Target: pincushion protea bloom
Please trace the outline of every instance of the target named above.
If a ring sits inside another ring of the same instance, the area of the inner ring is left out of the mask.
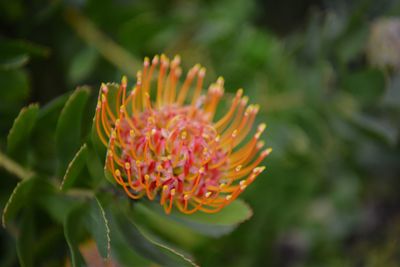
[[[124,188],[127,195],[133,199],[138,199],[146,196],[151,200],[157,199],[164,208],[166,213],[170,213],[173,203],[183,213],[190,214],[199,210],[210,213],[216,212],[237,198],[243,191],[266,168],[257,166],[270,153],[271,149],[260,151],[264,144],[259,139],[265,128],[265,124],[260,124],[252,138],[245,140],[251,130],[259,107],[255,105],[247,105],[248,99],[243,93],[242,89],[238,90],[228,111],[220,118],[214,119],[217,106],[224,93],[224,80],[220,78],[208,87],[207,95],[201,95],[205,70],[197,64],[189,70],[183,83],[178,83],[182,72],[178,55],[171,61],[163,55],[155,56],[151,62],[145,58],[142,70],[137,73],[137,81],[132,90],[127,91],[127,78],[123,78],[121,84],[113,89],[108,85],[102,84],[96,109],[95,122],[98,135],[108,150],[106,158],[106,167],[113,175],[117,183]],[[157,80],[153,89],[153,79]],[[155,90],[154,101],[151,96]]]

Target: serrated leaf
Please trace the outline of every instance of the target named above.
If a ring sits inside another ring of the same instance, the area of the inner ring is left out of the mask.
[[[39,112],[38,117],[38,125],[42,126],[43,127],[47,125],[48,126],[56,126],[57,122],[57,121],[62,110],[68,100],[70,96],[70,93],[66,93],[52,100],[42,107]]]
[[[55,132],[59,116],[65,104],[69,97],[70,93],[67,93],[56,98],[51,101],[42,107],[39,111],[37,121],[32,136],[32,142],[34,149],[34,153],[33,158],[34,162],[33,166],[37,171],[50,174],[54,174],[58,163],[57,160],[57,154],[55,136]]]
[[[79,250],[80,234],[83,227],[78,227],[83,216],[87,208],[87,205],[80,205],[69,212],[65,219],[64,224],[64,234],[70,250],[72,266],[77,267],[86,266],[83,258]]]
[[[228,233],[235,229],[239,224],[249,219],[252,215],[252,210],[244,201],[237,199],[217,213],[209,214],[210,213],[199,212],[189,215],[184,214],[177,211],[173,210],[170,215],[166,215],[159,205],[154,203],[146,202],[142,205],[149,210],[156,211],[163,217],[174,220],[181,223],[199,233],[210,236],[217,237]]]
[[[56,143],[58,154],[59,163],[58,174],[60,175],[64,173],[70,161],[78,150],[81,144],[81,133],[82,117],[89,95],[89,89],[85,87],[79,88],[70,96],[61,113],[57,124],[56,133]]]
[[[98,155],[98,154],[90,141],[87,144],[87,153],[86,162],[89,173],[92,178],[93,183],[93,187],[95,187],[102,182],[105,181],[104,169],[104,165],[102,164]]]
[[[86,214],[85,219],[86,225],[88,230],[96,242],[98,250],[101,256],[105,259],[110,258],[110,231],[107,219],[103,208],[100,202],[96,199],[92,200],[90,204],[90,208],[88,213]]]
[[[130,245],[127,237],[125,233],[121,231],[120,227],[117,225],[114,214],[110,211],[112,210],[108,208],[105,213],[106,215],[110,231],[111,247],[112,259],[116,260],[123,266],[151,266],[153,263],[153,261],[143,256]],[[125,203],[121,203],[121,207],[122,205]]]
[[[75,182],[82,170],[86,163],[87,153],[87,147],[85,143],[79,150],[69,164],[66,171],[61,184],[60,186],[60,190],[65,191],[73,187]]]
[[[119,212],[113,211],[113,217],[111,217],[110,223],[114,224],[124,236],[127,243],[135,250],[143,256],[163,266],[197,266],[193,261],[181,253],[170,247],[155,240],[147,233],[142,229],[138,228],[138,227],[132,219],[125,215]]]
[[[15,217],[18,212],[22,207],[31,205],[35,201],[37,196],[43,197],[44,196],[51,191],[52,187],[47,181],[42,179],[38,177],[34,177],[29,179],[26,179],[17,184],[7,202],[3,211],[2,217],[2,221],[3,227],[6,227],[9,221]]]
[[[34,266],[34,255],[32,247],[35,241],[34,234],[34,221],[33,212],[30,208],[24,215],[22,219],[18,235],[16,244],[19,261],[21,267],[29,267]]]
[[[7,151],[11,156],[16,157],[23,155],[26,155],[27,147],[29,143],[29,138],[36,121],[39,109],[39,106],[36,104],[32,104],[27,107],[23,108],[15,120],[7,138]]]

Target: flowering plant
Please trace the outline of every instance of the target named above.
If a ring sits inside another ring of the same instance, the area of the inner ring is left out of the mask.
[[[18,183],[5,206],[2,219],[3,226],[9,229],[18,228],[22,238],[18,243],[22,265],[30,256],[23,240],[28,236],[24,231],[32,231],[32,209],[41,209],[57,227],[62,227],[70,252],[66,265],[78,266],[96,264],[100,256],[112,264],[120,264],[124,266],[148,266],[152,261],[162,265],[177,266],[196,265],[192,255],[179,249],[180,239],[172,232],[178,227],[182,235],[201,242],[201,235],[216,237],[227,233],[252,215],[250,208],[237,198],[265,168],[258,166],[272,149],[261,150],[264,144],[259,140],[266,124],[260,124],[249,138],[259,107],[255,105],[248,105],[242,89],[238,90],[226,112],[216,111],[224,93],[224,80],[220,78],[208,88],[206,94],[202,95],[205,69],[197,65],[190,69],[183,82],[179,83],[179,77],[182,73],[179,56],[171,60],[163,55],[154,57],[152,61],[146,58],[132,90],[128,90],[127,78],[123,78],[121,84],[102,84],[96,106],[89,107],[90,88],[81,87],[70,95],[61,96],[40,110],[37,103],[24,108],[15,120],[8,137],[8,154],[11,158],[4,156],[7,169],[23,180]],[[36,136],[36,142],[49,146],[54,139],[54,154],[46,154],[34,147],[22,154],[24,145]],[[28,158],[20,157],[33,152],[34,157],[56,161],[48,167],[36,164],[26,165]],[[92,127],[88,131],[86,111],[95,111]],[[124,190],[109,185],[107,178]],[[156,205],[152,205],[156,200],[162,205],[163,211]]]

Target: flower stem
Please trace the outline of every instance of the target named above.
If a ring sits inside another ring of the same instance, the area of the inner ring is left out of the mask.
[[[22,180],[25,179],[32,177],[34,174],[34,172],[27,170],[21,166],[16,162],[11,159],[0,151],[0,167],[4,168],[4,169],[13,174],[17,177]]]

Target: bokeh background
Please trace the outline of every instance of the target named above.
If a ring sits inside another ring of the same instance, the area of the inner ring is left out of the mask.
[[[257,120],[268,124],[265,142],[275,150],[265,161],[268,169],[242,196],[253,208],[254,215],[231,234],[216,239],[207,238],[202,242],[187,246],[202,266],[400,266],[400,152],[399,141],[400,119],[400,17],[400,2],[393,0],[356,0],[352,1],[304,0],[220,0],[216,1],[184,0],[165,1],[161,0],[132,1],[126,0],[30,0],[1,0],[0,5],[0,148],[5,149],[7,134],[21,107],[35,101],[44,105],[59,95],[73,90],[79,85],[89,85],[95,93],[102,82],[119,81],[123,73],[132,79],[144,56],[165,53],[170,56],[180,53],[185,69],[198,62],[207,67],[207,82],[213,81],[220,75],[224,76],[227,94],[243,87],[251,102],[262,106]],[[13,240],[5,230],[1,229],[0,263],[6,266],[18,266]],[[6,171],[0,170],[0,208],[4,205],[16,182]]]

